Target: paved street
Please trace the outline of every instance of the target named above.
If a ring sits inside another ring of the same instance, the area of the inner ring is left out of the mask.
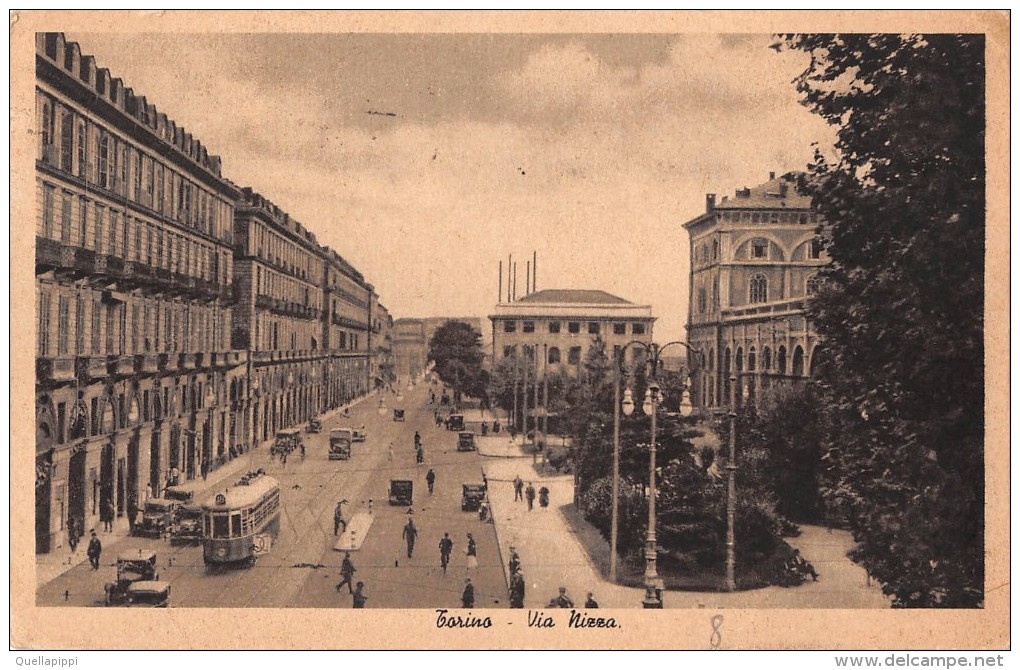
[[[102,603],[104,584],[114,579],[116,554],[144,547],[157,550],[160,578],[172,584],[172,605],[178,607],[351,607],[351,595],[335,591],[342,554],[334,550],[333,511],[337,499],[346,498],[351,502],[344,510],[347,517],[371,511],[375,518],[361,549],[352,553],[357,580],[365,581],[369,607],[458,607],[467,571],[464,551],[470,531],[477,540],[479,567],[472,576],[478,607],[505,606],[505,588],[493,525],[479,522],[477,514],[460,512],[461,483],[481,482],[480,456],[475,452],[456,453],[456,434],[435,427],[426,384],[420,384],[399,404],[394,394],[384,393],[387,415],[378,415],[378,399],[372,395],[352,409],[350,418],[326,417],[322,434],[304,435],[308,453],[302,462],[295,452],[285,465],[269,459],[267,444],[252,453],[251,458],[229,464],[231,474],[211,473],[208,493],[235,480],[247,469],[261,467],[281,482],[283,510],[280,533],[271,551],[250,568],[210,569],[203,564],[201,547],[173,546],[160,540],[101,534],[105,547],[98,572],[81,563],[59,574],[70,553],[67,549],[40,568],[39,605],[91,606]],[[414,480],[414,519],[420,531],[413,558],[408,560],[400,532],[407,519],[407,508],[387,505],[390,478]],[[347,424],[367,426],[368,442],[355,444],[350,461],[327,460],[328,429]],[[439,568],[438,542],[446,531],[454,542],[453,560],[446,576]],[[426,456],[425,466],[414,465],[413,436],[416,429],[421,433]],[[429,496],[424,476],[431,466],[437,475],[435,496]],[[406,409],[406,422],[393,422],[391,409],[403,403]],[[84,560],[84,546],[78,546],[78,561]],[[394,456],[390,463],[387,448],[392,441]]]

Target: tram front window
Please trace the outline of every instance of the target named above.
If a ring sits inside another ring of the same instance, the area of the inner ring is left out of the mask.
[[[241,514],[232,514],[231,517],[231,521],[232,535],[235,537],[239,537],[242,535],[241,530]]]
[[[213,531],[212,536],[215,538],[228,538],[229,534],[228,515],[215,515],[212,517],[213,525]]]

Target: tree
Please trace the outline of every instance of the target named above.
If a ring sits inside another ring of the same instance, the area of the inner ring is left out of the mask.
[[[437,329],[430,340],[428,360],[435,363],[435,371],[443,383],[451,387],[457,392],[480,398],[487,396],[489,377],[483,366],[484,357],[481,346],[481,335],[468,324],[460,321],[449,320]]]
[[[826,224],[823,232],[832,262],[821,274],[825,284],[814,299],[810,314],[825,342],[827,365],[816,371],[833,417],[824,455],[834,482],[827,494],[849,508],[849,521],[860,547],[854,556],[880,581],[899,607],[975,607],[983,602],[984,560],[984,403],[983,298],[985,182],[984,148],[985,102],[983,35],[786,35],[786,45],[810,54],[810,65],[796,81],[805,105],[838,127],[837,157],[817,155],[806,184]]]

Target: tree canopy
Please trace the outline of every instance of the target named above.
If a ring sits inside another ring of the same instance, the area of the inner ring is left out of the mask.
[[[457,391],[471,396],[481,398],[486,396],[489,376],[483,367],[484,356],[481,346],[481,335],[468,324],[461,321],[449,320],[437,329],[430,340],[428,359],[435,364],[435,371],[442,382]]]
[[[834,483],[827,493],[849,508],[849,521],[860,546],[856,556],[901,607],[972,607],[983,603],[984,549],[984,365],[983,336],[985,189],[985,91],[984,38],[980,35],[845,35],[787,35],[786,46],[810,54],[810,64],[796,82],[805,105],[838,127],[837,157],[817,155],[806,185],[826,223],[822,231],[832,263],[821,273],[825,283],[813,301],[811,315],[825,342],[826,362],[817,372],[832,414],[825,456]]]

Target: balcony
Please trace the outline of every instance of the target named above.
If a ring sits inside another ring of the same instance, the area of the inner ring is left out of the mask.
[[[160,368],[160,356],[152,354],[136,354],[134,357],[134,368],[136,373],[141,374],[155,374]]]
[[[62,266],[62,244],[58,241],[36,236],[36,264],[37,272],[44,272],[50,270],[56,269]]]
[[[94,380],[100,380],[105,379],[108,375],[107,358],[102,356],[80,356],[75,359],[75,375],[80,382],[87,384]]]
[[[228,363],[232,368],[245,363],[248,361],[248,351],[239,350],[235,351],[227,352],[228,359]]]
[[[135,373],[134,356],[126,356],[110,355],[107,360],[107,371],[108,375],[116,377],[127,377]]]
[[[67,383],[75,380],[76,374],[75,359],[72,357],[50,358],[45,357],[36,359],[36,377],[37,383]]]
[[[184,370],[194,370],[196,367],[196,354],[192,353],[183,353],[179,355],[179,369]]]
[[[160,371],[176,371],[178,368],[179,358],[179,354],[160,353],[158,356],[158,365]]]

